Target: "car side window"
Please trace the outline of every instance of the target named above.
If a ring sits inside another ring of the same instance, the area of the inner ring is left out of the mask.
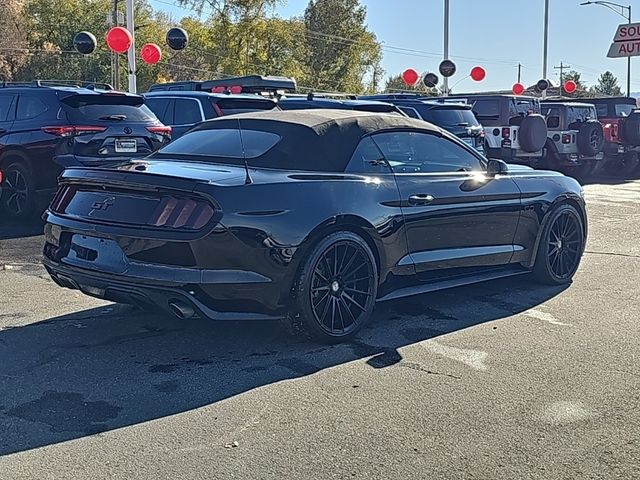
[[[199,102],[193,99],[181,99],[175,98],[174,117],[174,125],[187,125],[201,122],[203,119],[201,114]]]
[[[370,136],[362,139],[356,148],[345,171],[352,173],[375,173],[379,174],[388,173],[392,173],[386,161],[385,157]]]
[[[173,100],[169,98],[151,97],[145,99],[145,103],[153,112],[158,118],[161,122],[167,125],[173,124],[172,111],[170,108],[172,101]]]
[[[8,95],[0,95],[0,122],[10,120],[9,115],[14,97],[14,95]]]
[[[22,120],[34,118],[46,112],[48,108],[39,98],[27,95],[19,95],[16,114],[16,120]]]
[[[407,115],[412,118],[418,119],[422,119],[421,118],[416,109],[411,107],[407,107],[401,106],[399,108]]]
[[[468,150],[445,137],[427,133],[415,132],[390,132],[376,135],[372,137],[395,173],[431,173],[477,171],[483,170],[483,165],[480,159]]]

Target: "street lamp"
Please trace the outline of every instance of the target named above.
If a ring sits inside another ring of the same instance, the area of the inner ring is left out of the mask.
[[[627,6],[607,1],[599,0],[593,1],[587,1],[580,4],[581,5],[591,5],[591,4],[604,6],[627,20],[630,25],[631,23],[631,5]],[[630,96],[631,92],[631,79],[630,81],[631,73],[631,58],[629,55],[627,62],[627,96]],[[627,11],[627,14],[625,15],[624,11]]]

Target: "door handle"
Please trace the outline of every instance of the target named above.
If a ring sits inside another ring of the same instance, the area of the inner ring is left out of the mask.
[[[431,202],[435,199],[432,195],[428,194],[414,194],[409,196],[409,204],[416,205],[418,205],[427,204]]]

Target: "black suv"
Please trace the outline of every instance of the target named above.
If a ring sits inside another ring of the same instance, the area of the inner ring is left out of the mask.
[[[108,90],[70,86],[57,86],[38,81],[27,84],[0,84],[0,168],[3,177],[0,207],[4,214],[13,217],[27,217],[33,213],[44,195],[54,192],[57,186],[57,178],[63,168],[71,166],[101,166],[114,164],[131,157],[148,155],[170,141],[171,128],[163,125],[145,105],[141,96]]]
[[[394,104],[405,114],[410,117],[420,119],[438,126],[450,132],[472,147],[484,153],[484,129],[473,113],[471,106],[459,100],[449,101],[441,100],[437,101],[430,97],[425,97],[418,94],[382,94],[357,97],[362,100],[387,102]]]
[[[513,95],[489,94],[469,94],[467,95],[455,95],[439,98],[445,101],[463,101],[470,105],[474,114],[485,130],[484,144],[486,155],[491,158],[501,159],[508,162],[525,164],[534,167],[541,166],[547,137],[547,129],[544,117],[541,114],[539,98]]]
[[[604,135],[603,128],[597,118],[596,107],[592,104],[587,103],[569,102],[564,103],[556,102],[543,102],[541,104],[542,112],[546,119],[548,134],[544,160],[545,168],[561,171],[577,178],[586,178],[593,172],[597,162],[603,159]]]
[[[313,109],[317,108],[330,109],[364,111],[379,113],[388,113],[406,116],[399,107],[390,103],[373,100],[368,100],[348,98],[329,98],[310,94],[302,96],[288,96],[282,97],[279,101],[279,105],[282,110],[292,110]]]
[[[277,101],[254,94],[241,94],[211,93],[205,91],[155,90],[143,94],[146,104],[165,125],[169,125],[173,128],[172,139],[180,137],[199,122],[227,115],[264,110],[278,109]]]

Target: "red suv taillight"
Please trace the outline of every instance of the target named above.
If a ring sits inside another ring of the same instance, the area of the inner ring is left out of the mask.
[[[506,127],[505,127],[503,128],[502,129],[502,138],[506,139],[510,138],[510,128]]]
[[[171,137],[172,131],[172,127],[170,126],[149,126],[145,128],[150,132],[155,134],[159,134],[167,137]]]
[[[84,134],[101,133],[108,129],[104,126],[70,126],[66,125],[64,126],[52,126],[42,127],[42,131],[46,133],[61,137],[71,137]]]
[[[570,144],[572,141],[572,135],[570,134],[563,134],[562,137],[562,143],[565,144]]]

